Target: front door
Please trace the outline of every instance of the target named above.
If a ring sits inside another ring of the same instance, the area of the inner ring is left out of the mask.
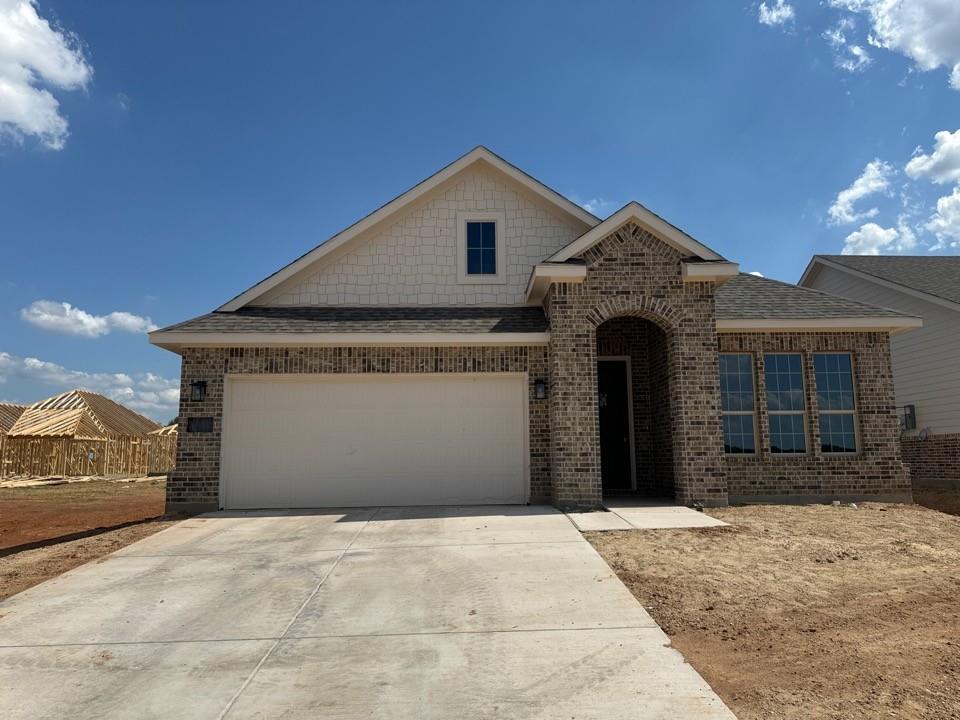
[[[632,471],[632,459],[630,431],[630,384],[628,371],[629,365],[626,359],[603,359],[598,361],[598,394],[602,486],[604,491],[629,490],[633,488]]]

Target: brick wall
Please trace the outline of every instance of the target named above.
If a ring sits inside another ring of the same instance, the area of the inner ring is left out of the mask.
[[[641,318],[655,323],[665,332],[669,392],[672,421],[672,459],[676,498],[682,503],[726,504],[726,495],[719,415],[719,381],[717,373],[714,291],[713,283],[683,283],[681,275],[681,254],[632,222],[607,237],[582,254],[588,268],[586,280],[581,284],[552,285],[545,305],[551,325],[550,368],[553,388],[550,397],[552,477],[554,501],[561,505],[596,506],[602,501],[596,380],[596,329],[608,320],[620,317]]]
[[[342,347],[280,348],[184,348],[182,358],[180,416],[183,430],[179,437],[176,470],[167,478],[167,508],[216,507],[218,503],[224,376],[228,374],[439,373],[474,373],[527,372],[529,377],[529,411],[530,495],[533,500],[549,500],[551,493],[549,446],[550,431],[547,401],[534,399],[533,384],[537,377],[549,378],[545,346],[523,347],[459,347],[361,348]],[[213,417],[213,433],[187,433],[186,424],[189,417]],[[190,383],[197,380],[207,381],[207,395],[203,403],[190,401]]]
[[[915,437],[905,437],[901,439],[901,445],[904,463],[910,470],[913,488],[934,487],[949,487],[960,488],[960,434],[941,434],[937,435],[929,435],[925,441]]]
[[[888,336],[884,333],[758,333],[719,334],[720,352],[744,352],[753,355],[756,383],[756,420],[758,451],[755,455],[725,455],[728,491],[731,498],[752,497],[781,498],[803,496],[817,497],[910,496],[910,479],[902,464],[894,397]],[[770,453],[766,389],[764,379],[763,354],[773,352],[801,353],[803,359],[806,408],[807,453],[803,455],[783,455]],[[813,362],[814,352],[849,352],[853,359],[858,443],[859,451],[856,455],[834,455],[821,453],[818,407]]]

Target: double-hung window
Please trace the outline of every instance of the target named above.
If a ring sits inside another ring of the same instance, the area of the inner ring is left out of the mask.
[[[725,452],[731,454],[753,454],[756,450],[754,413],[755,407],[753,360],[752,355],[740,353],[732,353],[719,355],[721,405],[724,447]]]
[[[798,354],[768,354],[764,356],[765,378],[771,452],[781,454],[801,454],[806,452],[805,407],[802,356]]]
[[[816,353],[814,357],[814,363],[822,453],[857,453],[857,446],[855,424],[855,404],[851,356],[846,353]]]
[[[497,275],[496,223],[491,221],[466,222],[466,249],[467,275]]]

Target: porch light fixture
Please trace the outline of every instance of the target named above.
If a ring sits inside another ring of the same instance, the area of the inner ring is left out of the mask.
[[[547,397],[547,393],[546,380],[542,378],[537,378],[534,383],[534,393],[535,399],[539,400],[543,400]]]
[[[201,402],[205,400],[206,395],[207,381],[195,381],[190,384],[191,390],[190,397],[190,401]]]

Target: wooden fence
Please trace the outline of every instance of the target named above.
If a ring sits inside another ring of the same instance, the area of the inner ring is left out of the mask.
[[[62,476],[117,475],[140,476],[171,471],[175,464],[177,434],[140,437],[122,437],[103,440],[83,440],[68,438],[0,436],[0,477],[21,476]]]

